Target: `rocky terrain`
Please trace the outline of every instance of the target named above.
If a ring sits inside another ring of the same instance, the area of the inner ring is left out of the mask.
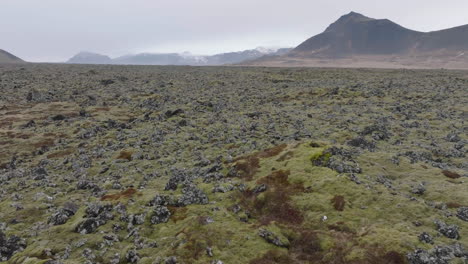
[[[312,66],[335,67],[404,68],[439,68],[468,69],[468,25],[461,26],[443,30],[428,32],[420,32],[405,28],[390,20],[370,18],[358,13],[352,12],[339,18],[321,33],[306,40],[290,52],[284,55],[263,57],[244,64],[253,65],[276,66]]]
[[[425,264],[466,263],[468,256],[468,173],[467,150],[468,72],[437,70],[377,70],[281,68],[60,65],[0,65],[0,263],[165,263],[244,263]]]

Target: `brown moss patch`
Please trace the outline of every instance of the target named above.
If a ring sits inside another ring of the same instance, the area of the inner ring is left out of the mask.
[[[185,207],[178,207],[170,206],[168,208],[171,213],[171,220],[172,220],[177,223],[179,221],[185,220],[188,216],[187,211],[189,210]]]
[[[36,148],[49,147],[54,145],[55,141],[53,138],[46,138],[32,144],[33,147]]]
[[[246,180],[251,180],[257,171],[260,166],[260,158],[268,158],[273,157],[281,153],[287,146],[286,144],[282,144],[259,152],[255,152],[254,154],[237,158],[234,161],[234,167],[240,175],[240,177]]]
[[[110,111],[110,108],[108,107],[98,107],[94,109],[90,112],[106,112]]]
[[[442,174],[449,178],[454,179],[460,178],[462,176],[457,173],[446,170],[444,170],[443,169]]]
[[[246,180],[252,180],[253,176],[257,171],[260,166],[259,165],[260,162],[258,158],[253,156],[249,156],[240,160],[235,163],[234,167],[239,174],[240,177]]]
[[[64,150],[55,152],[48,155],[47,156],[48,159],[59,158],[61,158],[72,154],[76,151],[72,148],[71,148]]]
[[[294,256],[294,258],[301,261],[305,261],[314,263],[321,260],[323,257],[323,253],[324,253],[320,244],[320,240],[315,232],[307,230],[302,232],[299,237],[291,242],[291,246],[289,254]]]
[[[332,203],[335,210],[339,211],[343,211],[346,203],[344,197],[340,195],[335,195],[331,200]]]
[[[366,262],[364,263],[374,264],[372,263],[391,264],[403,264],[407,263],[405,256],[402,254],[394,251],[390,251],[381,255],[372,257]]]
[[[456,202],[449,202],[445,204],[447,205],[447,207],[451,209],[456,209],[461,207],[465,207],[464,206]]]
[[[117,157],[116,159],[124,159],[129,161],[133,160],[132,159],[133,152],[129,151],[121,151]]]
[[[273,221],[290,225],[297,225],[302,223],[304,219],[302,214],[298,209],[294,207],[291,201],[291,196],[304,190],[303,186],[299,184],[289,184],[288,177],[291,172],[279,170],[273,172],[269,175],[258,180],[257,184],[265,184],[269,187],[266,192],[262,193],[262,197],[250,190],[243,192],[240,197],[241,205],[249,210],[254,218],[255,218],[259,221],[261,225],[267,225]]]
[[[126,190],[116,194],[104,195],[105,196],[101,197],[101,201],[114,201],[119,200],[125,198],[129,198],[136,194],[137,192],[138,191],[132,188],[130,188]]]

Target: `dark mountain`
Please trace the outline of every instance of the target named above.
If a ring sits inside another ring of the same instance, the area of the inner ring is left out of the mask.
[[[176,53],[143,53],[123,56],[112,59],[107,56],[94,53],[82,52],[67,61],[67,63],[88,64],[112,64],[135,65],[182,65],[205,66],[225,65],[238,63],[259,58],[265,55],[279,55],[284,54],[292,49],[284,48],[276,50],[261,48],[236,52],[225,53],[207,56],[202,56],[192,55],[188,53],[184,53],[180,54]]]
[[[333,23],[322,33],[310,38],[285,55],[264,57],[248,63],[250,65],[277,66],[319,66],[342,67],[406,67],[437,68],[441,67],[454,68],[468,68],[468,25],[432,32],[420,32],[405,28],[387,19],[373,19],[357,13],[352,12],[341,17]]]
[[[23,63],[25,62],[21,59],[8,52],[1,49],[0,50],[0,64],[7,63]]]
[[[89,52],[81,52],[76,55],[68,60],[67,63],[76,64],[112,64],[112,61],[110,57],[103,55],[95,53]]]
[[[307,40],[295,48],[293,52],[304,52],[318,55],[333,56],[344,56],[352,54],[391,54],[405,52],[413,48],[424,34],[423,33],[407,29],[387,19],[373,19],[357,13],[351,12],[330,25],[324,32]]]

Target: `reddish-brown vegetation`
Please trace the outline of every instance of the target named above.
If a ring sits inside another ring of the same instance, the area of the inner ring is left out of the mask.
[[[123,198],[129,198],[136,194],[137,192],[138,191],[132,188],[130,188],[122,192],[116,194],[104,195],[105,196],[101,197],[101,201],[114,201],[119,200]]]
[[[449,178],[454,179],[460,178],[462,176],[457,173],[446,170],[444,170],[443,169],[442,174]]]
[[[240,175],[241,178],[248,180],[252,180],[253,176],[257,171],[260,166],[260,158],[268,158],[273,157],[277,155],[283,151],[287,146],[286,144],[282,144],[253,154],[252,155],[240,157],[234,160],[234,167]]]
[[[121,151],[117,157],[117,159],[127,159],[125,160],[131,161],[132,159],[133,152],[129,151]]]
[[[332,203],[335,210],[339,211],[343,211],[346,203],[344,197],[340,195],[335,195],[331,200]]]
[[[263,193],[261,198],[250,190],[243,192],[241,196],[241,204],[251,212],[253,217],[257,219],[262,225],[266,225],[273,221],[280,223],[296,225],[303,223],[303,216],[301,212],[291,204],[291,196],[304,190],[303,186],[298,184],[289,184],[288,177],[291,172],[279,170],[273,172],[269,175],[258,180],[256,184],[266,184],[268,187],[267,191]]]
[[[59,158],[60,158],[73,154],[76,150],[72,148],[71,148],[64,150],[55,152],[48,155],[47,156],[48,159]]]

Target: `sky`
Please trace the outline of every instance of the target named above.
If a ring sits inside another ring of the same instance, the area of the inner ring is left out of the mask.
[[[206,55],[264,47],[294,47],[310,37],[322,32],[330,24],[343,15],[353,11],[375,18],[387,18],[405,27],[420,31],[433,31],[468,24],[468,0],[394,0],[390,1],[378,0],[201,0],[0,0],[0,48],[30,62],[59,62],[64,61],[81,51],[90,51],[115,57],[127,54],[146,52],[158,53],[175,52],[190,52],[194,54]]]

